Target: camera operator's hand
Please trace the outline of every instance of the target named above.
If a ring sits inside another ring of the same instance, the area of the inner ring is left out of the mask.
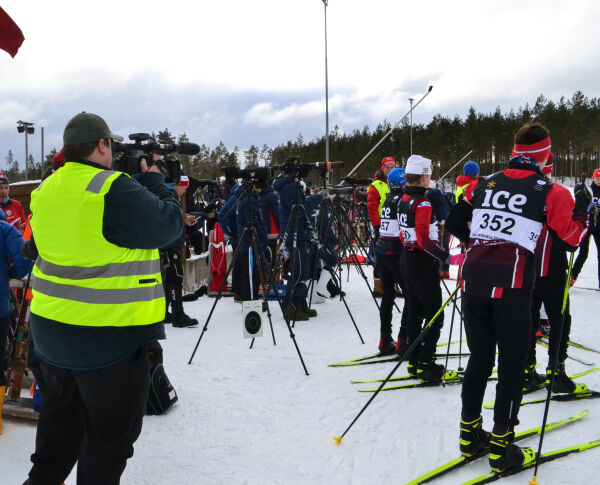
[[[196,224],[197,222],[196,217],[190,214],[186,214],[184,217],[184,223],[188,226],[192,226]]]
[[[162,175],[163,175],[161,171],[157,165],[153,163],[148,169],[148,165],[145,158],[140,159],[140,167],[143,173],[150,172],[158,173]],[[152,161],[155,162],[163,159],[164,157],[161,155],[156,154],[152,154]]]

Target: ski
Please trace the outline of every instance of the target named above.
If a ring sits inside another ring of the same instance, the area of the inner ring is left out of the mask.
[[[543,453],[539,456],[538,461],[540,465],[571,454],[588,450],[598,446],[600,446],[600,439],[589,441],[565,448]],[[527,469],[533,468],[535,466],[536,460],[531,462],[505,471],[500,473],[494,472],[490,472],[467,482],[464,482],[463,485],[472,485],[490,483],[502,478],[516,474]]]
[[[587,391],[570,394],[556,394],[551,396],[550,399],[554,401],[570,401],[582,399],[591,399],[600,397],[600,392],[598,391],[589,390]],[[521,402],[521,406],[532,404],[541,403],[545,402],[547,398],[542,398],[538,399]]]
[[[388,391],[393,390],[415,388],[424,387],[428,387],[441,386],[442,383],[447,384],[455,384],[462,383],[462,376],[458,375],[458,371],[446,371],[445,375],[441,381],[422,381],[394,386],[390,386],[382,388],[381,391]],[[363,389],[358,392],[376,392],[378,389]],[[418,379],[418,377],[414,376],[410,376],[409,379]]]
[[[593,362],[588,362],[572,356],[571,355],[567,355],[567,359],[568,358],[584,365],[589,366],[595,365],[595,363]],[[550,347],[549,346],[549,341],[545,338],[538,338],[536,343],[546,348]]]
[[[386,380],[383,378],[378,378],[376,379],[354,380],[349,381],[354,384],[357,383],[367,383],[382,382]],[[389,379],[388,381],[401,381],[406,380],[417,379],[417,377],[410,375],[404,375],[402,376],[396,376]],[[456,373],[459,375],[463,375],[465,371],[463,370],[459,370],[457,371],[450,371]],[[493,376],[488,380],[497,380],[497,376]],[[498,370],[494,369],[494,374]]]
[[[385,362],[394,360],[398,360],[396,356],[384,356],[379,353],[369,355],[355,358],[327,365],[333,367],[337,366],[341,366],[347,364],[385,357],[387,357],[387,361],[386,359]],[[449,346],[447,342],[443,343],[438,343],[437,347]],[[449,345],[455,344],[459,344],[462,341],[452,341]],[[470,354],[464,354],[463,352],[462,356],[467,356]],[[467,342],[463,339],[462,342]]]
[[[430,471],[411,481],[406,483],[406,485],[416,485],[428,482],[458,468],[459,468],[480,458],[487,455],[487,450],[484,450],[470,457],[459,457],[444,464],[435,469]],[[546,424],[545,431],[547,432],[575,422],[589,414],[588,409],[568,418]],[[515,434],[514,442],[522,441],[533,436],[540,434],[543,427],[540,426]]]
[[[567,376],[571,379],[579,378],[597,371],[600,370],[600,366],[578,373]],[[538,390],[545,389],[545,383],[539,385],[529,389],[523,391],[523,395],[533,392]],[[483,404],[483,408],[488,409],[494,409],[495,400]]]
[[[592,291],[600,291],[600,288],[596,288],[586,287],[578,286],[574,285],[573,288],[585,290]]]
[[[350,361],[340,362],[332,364],[328,364],[329,367],[340,367],[362,365],[366,365],[383,363],[394,362],[398,362],[399,359],[398,356],[391,356],[387,357],[378,359],[372,358],[369,360],[366,359],[358,361]],[[449,353],[449,358],[467,357],[471,354],[467,353],[458,354],[460,353]],[[445,359],[446,354],[435,354],[435,358],[441,359]]]

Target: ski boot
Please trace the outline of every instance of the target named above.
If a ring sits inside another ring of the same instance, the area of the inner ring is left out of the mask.
[[[499,473],[506,471],[506,470],[530,463],[535,460],[536,452],[531,448],[521,448],[513,444],[514,436],[514,430],[508,430],[506,426],[501,426],[495,425],[492,433],[490,437],[489,452],[489,461],[492,471]]]
[[[523,392],[530,392],[541,388],[546,381],[545,377],[536,372],[536,363],[534,362],[526,367],[524,371],[524,375]]]
[[[291,322],[295,320],[296,321],[307,321],[309,318],[309,316],[302,308],[296,309],[292,303],[288,303],[284,309],[283,314],[285,319]]]
[[[181,313],[173,316],[172,321],[172,326],[178,328],[198,326],[198,320],[190,317],[186,313]]]
[[[482,426],[482,417],[480,416],[475,419],[469,419],[461,418],[460,425],[460,450],[463,457],[470,457],[483,450],[487,450],[489,448],[490,438],[490,433],[484,430]]]
[[[408,364],[407,370],[409,375],[415,377],[417,377],[418,371],[418,364],[415,360],[415,362],[410,361]]]
[[[396,340],[396,345],[395,350],[399,358],[402,359],[407,349],[407,346],[403,340],[399,337],[397,341]]]
[[[417,376],[421,381],[426,382],[440,382],[444,374],[444,366],[440,364],[436,364],[434,358],[429,361],[423,362],[418,362],[417,372]]]
[[[552,389],[552,393],[577,393],[586,392],[589,390],[587,384],[578,384],[572,381],[566,373],[565,370],[565,365],[563,361],[557,365],[556,372]],[[546,371],[546,388],[549,390],[552,376],[552,366],[550,365]]]
[[[379,350],[379,355],[382,356],[394,355],[396,352],[396,342],[389,336],[381,336],[380,339],[378,348]]]

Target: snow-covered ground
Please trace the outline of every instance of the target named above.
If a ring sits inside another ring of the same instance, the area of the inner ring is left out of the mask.
[[[368,385],[350,384],[349,379],[385,377],[393,364],[330,368],[326,364],[375,352],[378,341],[379,315],[361,277],[352,268],[348,284],[344,269],[344,283],[348,303],[367,344],[361,344],[342,302],[336,300],[315,306],[320,315],[308,322],[298,322],[294,332],[311,376],[306,377],[280,312],[273,304],[277,346],[273,346],[269,332],[249,350],[249,340],[242,339],[241,308],[228,298],[220,301],[192,364],[187,363],[214,299],[206,297],[185,306],[187,311],[202,322],[195,329],[166,327],[168,339],[163,342],[166,370],[179,395],[179,401],[166,415],[146,418],[142,432],[122,479],[123,484],[332,484],[403,483],[458,455],[458,424],[460,409],[460,385],[381,392],[338,446],[331,437],[342,433],[371,395],[356,391]],[[35,426],[6,420],[0,440],[1,483],[19,484],[26,478],[35,441]],[[590,415],[572,426],[546,434],[544,450],[600,438],[600,399],[565,403],[552,402],[549,419],[560,419],[589,408]],[[600,459],[600,448],[542,465],[537,477],[540,484],[598,484],[597,464]],[[600,336],[597,313],[600,309],[600,293],[581,289],[571,290],[573,320],[572,339],[600,349]],[[480,460],[434,483],[456,484],[489,471],[487,460]],[[576,285],[597,288],[595,246],[591,245],[590,256]],[[522,407],[520,430],[541,425],[543,404]],[[572,355],[600,364],[600,355],[572,348]],[[531,478],[531,472],[504,479],[504,483],[522,484]],[[600,390],[600,371],[580,380]],[[567,372],[578,372],[588,368],[569,359]],[[447,341],[451,313],[447,311],[441,341]],[[491,428],[493,412],[484,410],[484,425]],[[489,383],[485,401],[493,399],[495,383]],[[545,367],[545,350],[538,346],[538,357]],[[537,447],[537,439],[531,439],[524,444]],[[66,485],[76,484],[73,472]],[[450,368],[458,366],[457,359],[450,359]],[[403,363],[397,375],[407,373]],[[393,319],[397,330],[399,314]],[[540,391],[530,396],[546,396]]]

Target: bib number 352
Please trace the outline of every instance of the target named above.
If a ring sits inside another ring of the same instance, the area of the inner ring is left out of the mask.
[[[502,233],[509,235],[513,234],[511,230],[516,224],[516,220],[509,216],[505,216],[497,214],[492,216],[488,213],[483,213],[481,216],[480,228]]]

